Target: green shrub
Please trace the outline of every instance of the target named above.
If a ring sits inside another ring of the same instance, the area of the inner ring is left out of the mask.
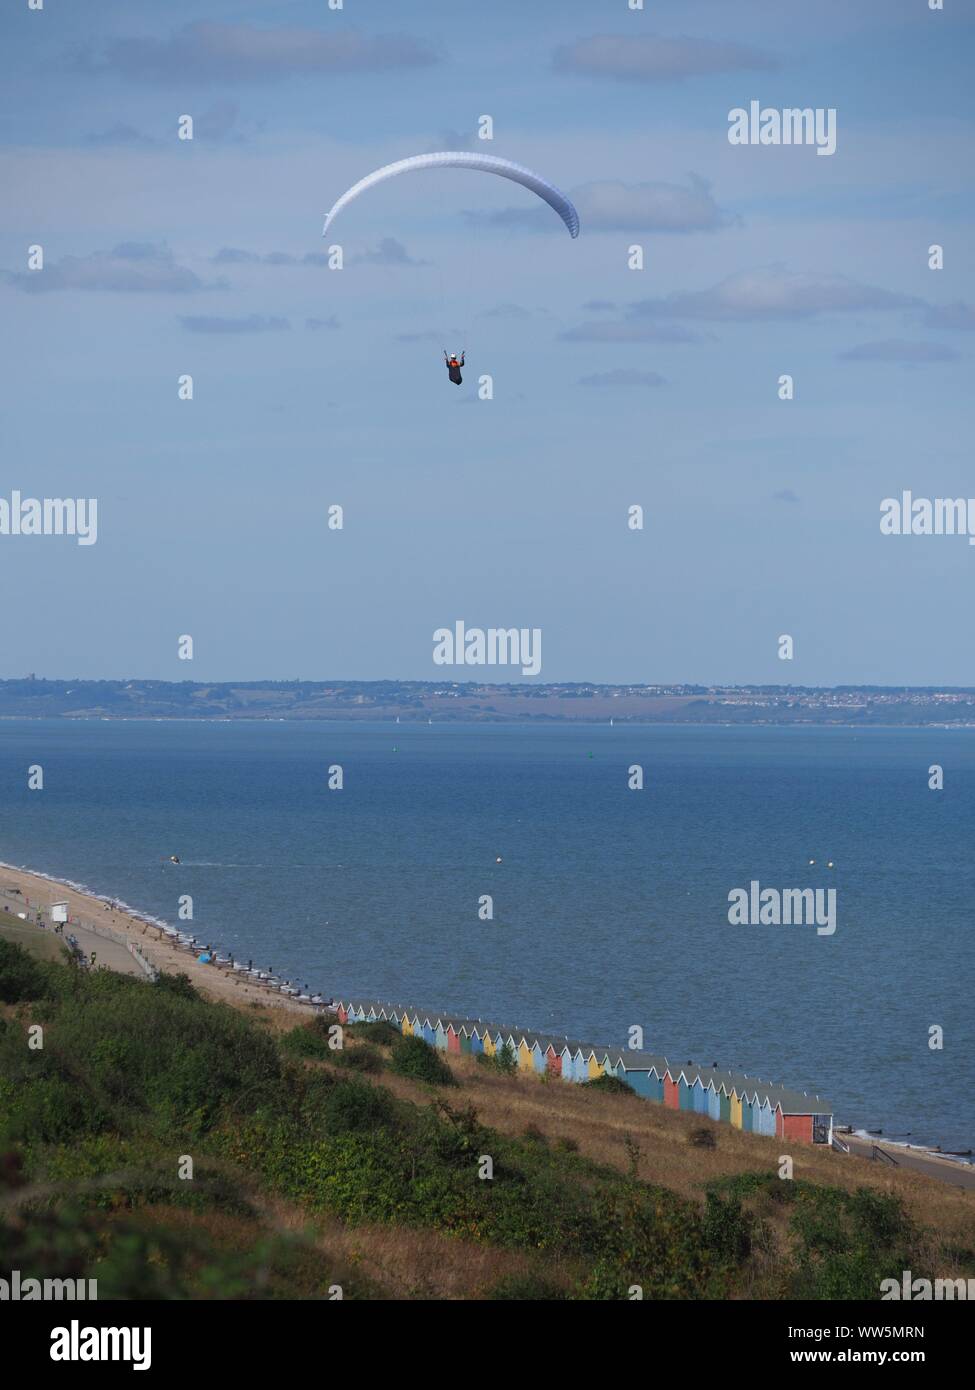
[[[380,1073],[383,1069],[384,1063],[381,1054],[373,1047],[366,1045],[362,1045],[352,1048],[344,1048],[335,1050],[330,1053],[329,1058],[333,1063],[351,1070],[373,1075]]]
[[[296,1057],[319,1060],[327,1060],[335,1055],[329,1048],[327,1039],[319,1032],[305,1025],[299,1025],[281,1037],[279,1045],[286,1054]]]
[[[327,1093],[324,1103],[324,1120],[327,1133],[332,1134],[368,1133],[395,1123],[395,1108],[391,1097],[385,1089],[351,1078],[336,1083]]]
[[[37,960],[21,947],[0,937],[0,1002],[13,1003],[45,997],[52,993],[52,970],[50,966]]]
[[[635,1096],[637,1092],[627,1083],[614,1075],[604,1074],[594,1078],[590,1079],[580,1084],[585,1088],[609,1094]]]
[[[510,1043],[505,1043],[501,1049],[491,1054],[484,1052],[476,1054],[478,1063],[504,1075],[510,1075],[516,1072],[518,1064],[516,1053]]]
[[[455,1085],[455,1080],[449,1067],[431,1046],[422,1039],[414,1036],[400,1038],[392,1052],[391,1069],[397,1074],[434,1085]]]
[[[160,990],[187,999],[200,1000],[201,996],[193,985],[188,975],[181,973],[173,974],[161,972],[154,983],[155,987]]]
[[[707,1197],[702,1232],[704,1244],[712,1251],[718,1263],[736,1266],[742,1263],[750,1252],[753,1220],[750,1214],[742,1212],[740,1201],[733,1199],[724,1201],[714,1193],[709,1193]]]
[[[393,1047],[401,1041],[404,1035],[392,1024],[385,1020],[344,1025],[345,1031],[355,1037],[360,1037],[377,1046]],[[329,1019],[329,1025],[333,1024],[334,1020]]]

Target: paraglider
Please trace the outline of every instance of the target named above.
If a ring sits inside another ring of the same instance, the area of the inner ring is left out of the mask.
[[[365,191],[388,179],[403,173],[435,168],[463,168],[492,174],[509,179],[525,187],[549,204],[561,219],[574,239],[579,235],[580,226],[578,213],[569,199],[555,186],[523,166],[496,156],[469,152],[445,151],[413,156],[382,167],[357,182],[340,197],[325,217],[323,237],[342,209]]]
[[[572,238],[578,237],[580,229],[578,212],[567,196],[557,187],[525,167],[509,160],[492,155],[459,151],[442,151],[409,157],[379,168],[358,181],[339,197],[325,217],[322,235],[326,235],[341,211],[364,192],[402,173],[444,168],[457,168],[492,174],[512,181],[529,190],[549,205],[562,221]],[[453,384],[461,385],[463,380],[461,372],[465,359],[464,351],[450,355],[443,350],[449,378]]]

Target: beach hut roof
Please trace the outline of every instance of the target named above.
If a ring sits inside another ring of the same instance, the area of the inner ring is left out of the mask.
[[[654,1070],[661,1078],[668,1069],[666,1059],[657,1055],[629,1049],[617,1049],[612,1055],[619,1058],[624,1070],[638,1072]]]

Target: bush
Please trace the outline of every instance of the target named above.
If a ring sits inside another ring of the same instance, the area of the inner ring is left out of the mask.
[[[634,1096],[637,1092],[627,1083],[614,1075],[604,1074],[580,1084],[585,1088],[609,1094]]]
[[[702,1127],[694,1130],[688,1135],[688,1143],[693,1146],[708,1149],[716,1149],[716,1135],[714,1129],[707,1127]]]
[[[337,1049],[329,1053],[329,1060],[348,1069],[368,1074],[379,1074],[383,1069],[383,1059],[380,1053],[373,1047],[366,1045],[362,1045],[352,1048]]]
[[[749,1214],[743,1213],[740,1202],[736,1199],[731,1199],[726,1202],[712,1192],[707,1195],[703,1224],[703,1242],[713,1253],[718,1263],[737,1266],[750,1254],[752,1219]]]
[[[201,996],[193,985],[188,975],[184,973],[172,974],[161,972],[154,983],[156,988],[160,990],[185,999],[201,1000]]]
[[[325,1060],[335,1055],[329,1048],[327,1040],[318,1031],[300,1024],[280,1038],[280,1048],[287,1054],[295,1057],[318,1060]]]
[[[0,1002],[15,1003],[47,997],[52,993],[52,973],[50,967],[38,961],[22,948],[0,937]]]
[[[386,1090],[355,1079],[339,1081],[327,1094],[324,1103],[324,1117],[327,1133],[334,1134],[368,1133],[393,1124],[395,1120],[395,1110],[391,1096]]]
[[[50,1027],[45,1051],[66,1078],[84,1078],[84,1083],[106,1106],[117,1104],[133,1114],[149,1114],[156,1129],[189,1136],[202,1134],[213,1125],[225,1105],[239,1113],[254,1109],[280,1084],[283,1068],[273,1039],[228,1006],[214,1004],[165,988],[147,987],[144,982],[107,971],[82,977],[73,993],[63,1000]]]
[[[400,1038],[393,1050],[391,1064],[391,1069],[397,1074],[434,1085],[452,1085],[456,1084],[451,1070],[433,1048],[423,1040],[414,1036]]]
[[[374,1022],[350,1024],[345,1025],[345,1031],[356,1037],[362,1038],[373,1044],[380,1046],[393,1047],[402,1040],[403,1034],[395,1026],[384,1020]]]
[[[505,1043],[502,1049],[490,1054],[484,1052],[476,1054],[478,1063],[507,1076],[513,1074],[517,1069],[517,1056],[510,1043]]]

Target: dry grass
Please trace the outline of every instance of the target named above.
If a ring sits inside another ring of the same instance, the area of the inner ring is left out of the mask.
[[[482,1123],[512,1137],[523,1137],[529,1126],[552,1145],[563,1139],[576,1146],[581,1156],[622,1172],[629,1172],[633,1142],[639,1149],[637,1176],[703,1203],[705,1185],[717,1179],[746,1172],[777,1172],[781,1155],[792,1156],[795,1178],[852,1191],[861,1186],[900,1197],[916,1224],[931,1233],[930,1245],[934,1253],[955,1247],[975,1249],[975,1191],[959,1188],[923,1174],[888,1168],[828,1148],[747,1133],[699,1115],[670,1110],[638,1097],[614,1096],[560,1081],[516,1074],[507,1078],[484,1067],[471,1056],[446,1055],[458,1088],[436,1092],[454,1105],[472,1103]],[[432,1101],[434,1089],[387,1071],[372,1080],[402,1099],[423,1105]],[[788,1220],[781,1204],[757,1199],[753,1202],[770,1224],[784,1231]],[[713,1127],[717,1144],[711,1149],[691,1145],[689,1135],[705,1126]],[[939,1255],[940,1269],[951,1263],[950,1256]],[[347,1046],[359,1045],[351,1037]]]
[[[466,1300],[482,1298],[504,1278],[529,1275],[570,1286],[581,1274],[580,1268],[554,1266],[550,1255],[536,1257],[486,1244],[478,1244],[426,1229],[387,1225],[361,1225],[350,1229],[334,1218],[316,1217],[320,1248],[341,1265],[359,1273],[388,1291],[389,1296],[397,1299]],[[308,1214],[282,1207],[280,1217],[283,1227],[307,1228]]]

